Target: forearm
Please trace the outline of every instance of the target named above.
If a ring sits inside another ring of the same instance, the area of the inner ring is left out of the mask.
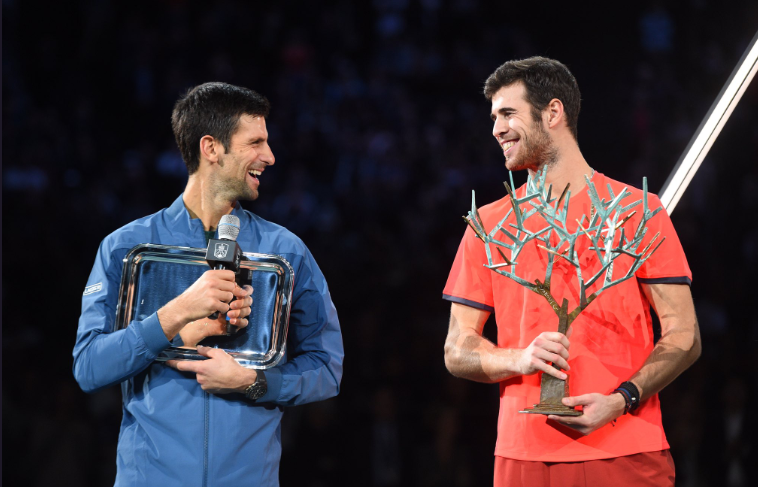
[[[168,340],[173,340],[176,335],[181,333],[188,324],[198,321],[198,327],[182,335],[182,340],[186,343],[191,343],[196,339],[200,340],[206,336],[213,335],[212,330],[201,329],[216,326],[209,323],[215,322],[225,329],[225,320],[222,314],[227,312],[230,308],[226,302],[231,302],[233,297],[241,298],[245,295],[233,280],[235,275],[229,271],[223,271],[211,270],[206,272],[188,288],[160,308],[157,312],[161,327]],[[219,317],[214,321],[208,317],[218,311]],[[238,299],[235,304],[239,305],[242,301]]]
[[[291,255],[296,277],[288,335],[286,362],[266,371],[268,392],[256,402],[268,402],[283,406],[299,405],[331,398],[339,393],[343,370],[344,348],[338,316],[323,275],[307,249],[303,248],[306,256]]]
[[[451,306],[451,318],[445,346],[445,362],[448,369],[455,376],[475,381],[489,383],[499,382],[517,375],[529,375],[540,372],[545,372],[560,379],[566,379],[567,375],[563,370],[569,370],[568,357],[569,342],[566,336],[557,332],[543,332],[536,336],[525,349],[501,348],[481,336],[483,328],[490,315],[489,312],[453,302]],[[550,364],[555,364],[560,370]]]
[[[342,374],[342,361],[324,358],[315,354],[305,354],[298,357],[282,365],[266,371],[268,386],[268,392],[257,402],[268,402],[283,406],[295,406],[328,399],[335,396],[339,393]]]
[[[133,322],[125,329],[107,333],[91,328],[84,330],[85,325],[81,325],[74,351],[74,374],[77,381],[84,391],[91,392],[122,382],[143,370],[154,361],[158,353],[170,345],[166,339],[154,314],[141,322]]]
[[[488,383],[495,383],[523,373],[519,362],[522,350],[500,348],[482,336],[482,330],[490,314],[484,311],[455,303],[451,304],[451,312],[449,328],[445,345],[445,363],[447,368],[454,376],[474,381]]]
[[[661,325],[661,337],[642,367],[629,380],[639,388],[641,400],[647,399],[660,391],[697,360],[701,352],[701,338],[689,285],[655,284],[641,286],[643,291],[659,317]]]
[[[299,326],[297,322],[293,323],[290,343],[288,345],[288,354],[291,358],[285,363],[266,371],[268,391],[258,402],[268,402],[284,406],[299,405],[331,398],[339,393],[343,369],[344,347],[335,308],[330,305],[325,311],[327,321],[317,333],[311,333],[308,326]],[[301,340],[301,333],[305,334]]]
[[[667,334],[662,336],[641,368],[629,380],[639,388],[641,400],[645,400],[659,392],[695,362],[701,353],[701,343],[699,334],[687,330],[673,329]]]
[[[671,382],[694,362],[700,354],[699,334],[691,332],[692,327],[679,327],[663,335],[642,367],[629,379],[639,390],[641,401],[653,396]],[[608,394],[595,392],[574,397],[564,398],[563,404],[570,407],[583,406],[583,413],[580,417],[549,416],[549,419],[556,421],[575,429],[586,435],[591,433],[611,421],[626,413],[628,395],[620,393],[613,393]]]
[[[487,339],[474,333],[468,332],[463,332],[456,335],[449,335],[445,345],[445,364],[450,373],[454,376],[478,382],[489,383],[496,383],[521,373],[518,368],[518,359],[520,355],[520,350],[499,348]]]
[[[91,392],[119,383],[131,377],[148,367],[162,350],[170,346],[155,313],[141,320],[132,321],[127,328],[117,330],[115,322],[120,283],[122,262],[127,249],[112,250],[109,244],[110,239],[106,239],[100,246],[87,286],[97,286],[96,290],[84,294],[82,298],[82,311],[79,322],[73,354],[73,370],[75,378],[84,391]]]
[[[160,308],[156,313],[163,331],[168,340],[172,340],[176,335],[180,333],[183,329],[190,321],[184,312],[187,306],[183,306],[180,300],[181,295]],[[182,339],[185,343],[189,343],[193,341],[192,339],[185,340],[183,335]]]

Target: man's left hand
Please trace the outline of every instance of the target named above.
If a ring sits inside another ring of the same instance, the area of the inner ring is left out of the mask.
[[[623,414],[625,406],[625,401],[621,394],[613,393],[609,395],[605,395],[597,393],[592,393],[583,395],[563,398],[563,404],[570,407],[583,406],[582,412],[582,416],[565,416],[549,415],[547,419],[552,420],[574,429],[585,435],[588,435]]]
[[[168,360],[166,364],[180,371],[194,372],[198,383],[204,391],[215,394],[225,394],[235,392],[244,392],[245,388],[256,381],[257,375],[256,371],[252,369],[246,369],[239,364],[224,350],[210,347],[198,346],[197,350],[199,354],[209,358],[205,360]]]
[[[233,293],[236,298],[229,306],[230,308],[225,317],[221,314],[215,321],[209,318],[205,318],[191,322],[184,326],[179,334],[185,347],[194,347],[204,339],[211,336],[221,336],[226,334],[227,330],[227,323],[240,329],[248,326],[248,320],[247,318],[250,314],[253,301],[252,295],[253,289],[249,284],[241,288],[235,285]]]
[[[230,309],[226,314],[231,324],[240,328],[244,328],[249,323],[247,318],[250,314],[253,301],[252,295],[253,293],[253,287],[249,285],[245,285],[241,288],[237,286],[233,292],[236,299],[230,303]]]

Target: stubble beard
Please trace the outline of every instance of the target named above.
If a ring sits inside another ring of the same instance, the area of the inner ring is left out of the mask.
[[[246,181],[241,181],[236,179],[234,180],[228,180],[221,186],[220,191],[227,196],[230,201],[253,201],[257,199],[259,195],[258,190],[254,190],[250,188]]]
[[[528,169],[536,172],[546,165],[549,167],[555,164],[558,158],[558,150],[554,145],[550,136],[543,127],[540,121],[534,120],[532,126],[532,130],[528,137],[522,137],[522,151],[517,158],[510,160],[506,157],[506,166],[509,171],[518,171]]]
[[[229,201],[253,201],[257,199],[259,195],[259,191],[250,187],[247,182],[247,172],[241,181],[238,177],[222,178],[218,178],[212,186],[215,192]],[[222,168],[226,163],[237,163],[233,156],[226,160],[222,159],[221,164]]]

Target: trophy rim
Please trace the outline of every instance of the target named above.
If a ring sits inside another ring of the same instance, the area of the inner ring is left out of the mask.
[[[279,276],[275,292],[276,301],[271,319],[271,343],[269,349],[264,352],[249,350],[241,350],[216,346],[229,354],[243,367],[257,369],[268,369],[278,364],[286,353],[286,344],[294,283],[294,271],[290,263],[281,255],[249,252],[243,252],[244,259],[240,262],[240,267],[253,271],[273,272]],[[140,263],[151,261],[175,262],[201,266],[207,266],[205,259],[206,249],[158,244],[142,243],[131,248],[125,256],[116,315],[116,330],[125,329],[133,321],[134,309],[133,305]],[[173,359],[186,360],[204,360],[208,358],[198,353],[196,349],[170,346],[158,354],[155,361],[162,362]]]

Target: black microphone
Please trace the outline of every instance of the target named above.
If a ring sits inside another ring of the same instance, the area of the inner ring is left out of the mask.
[[[236,240],[240,230],[240,221],[238,217],[230,214],[222,216],[218,226],[218,231],[219,239],[210,239],[208,245],[206,255],[206,260],[211,268],[215,270],[231,270],[237,274],[242,256],[242,252]],[[227,323],[227,335],[231,335],[236,331],[233,325]],[[219,313],[218,311],[208,317],[213,320],[218,318]]]

